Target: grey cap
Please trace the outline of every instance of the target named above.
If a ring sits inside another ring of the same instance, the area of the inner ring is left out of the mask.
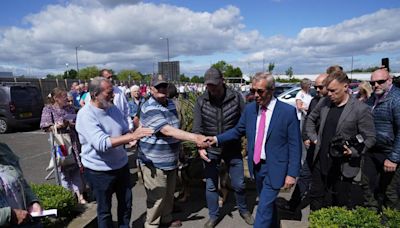
[[[212,67],[205,72],[205,84],[209,84],[218,85],[223,79],[223,75],[221,71],[216,68]]]
[[[164,76],[161,74],[155,74],[152,76],[151,85],[155,87],[159,85],[164,83],[167,84],[168,84],[167,80],[166,80],[165,76]]]

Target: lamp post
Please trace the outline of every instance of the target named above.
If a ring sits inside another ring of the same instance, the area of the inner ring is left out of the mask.
[[[67,74],[67,78],[69,78],[69,63],[65,63],[65,65],[67,69],[67,73],[65,74]]]
[[[75,47],[76,51],[76,64],[77,72],[79,75],[79,69],[78,54],[78,48],[82,47],[82,45],[77,46]]]
[[[160,36],[161,41],[163,39],[165,39],[167,43],[167,57],[168,63],[170,61],[169,52],[169,38],[161,37]]]

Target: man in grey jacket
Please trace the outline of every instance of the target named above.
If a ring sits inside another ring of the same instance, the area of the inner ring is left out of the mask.
[[[361,172],[360,170],[362,155],[375,144],[375,133],[372,115],[369,107],[365,104],[351,97],[348,92],[349,79],[345,73],[341,71],[337,71],[330,74],[325,81],[328,92],[328,97],[321,100],[307,118],[306,125],[306,132],[310,139],[316,146],[313,160],[312,185],[310,194],[311,202],[311,210],[317,210],[324,207],[333,206],[346,206],[351,208],[363,203],[362,190],[359,185],[361,182]],[[319,119],[320,125],[317,134],[316,127]]]
[[[205,74],[205,83],[207,87],[207,91],[197,99],[194,110],[194,117],[193,132],[203,134],[207,136],[212,136],[220,134],[234,127],[239,120],[244,106],[244,101],[241,95],[237,92],[226,87],[224,83],[222,74],[217,68],[209,68]],[[241,142],[238,141],[222,147],[215,146],[211,147],[206,150],[201,148],[199,151],[200,156],[204,161],[204,166],[206,181],[206,199],[210,217],[204,227],[215,227],[219,216],[218,193],[218,174],[220,167],[221,159],[223,159],[227,165],[240,214],[247,224],[251,225],[255,222],[247,207],[246,203],[243,164],[241,150]]]

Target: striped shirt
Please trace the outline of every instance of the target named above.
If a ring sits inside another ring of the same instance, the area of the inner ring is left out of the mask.
[[[175,105],[172,101],[168,99],[167,106],[163,106],[152,97],[150,97],[142,106],[140,112],[140,122],[143,127],[154,129],[154,135],[147,137],[143,137],[139,142],[139,158],[142,163],[152,165],[157,168],[164,170],[172,170],[177,168],[179,151],[180,140],[163,135],[160,131],[164,126],[169,125],[175,128],[179,128],[179,121]]]

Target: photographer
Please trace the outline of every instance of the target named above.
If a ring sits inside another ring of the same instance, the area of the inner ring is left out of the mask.
[[[361,178],[361,173],[360,169],[362,156],[375,142],[375,131],[371,112],[367,105],[350,96],[347,91],[349,82],[347,75],[341,71],[330,73],[325,82],[328,92],[328,98],[322,98],[318,104],[308,117],[305,126],[306,133],[316,146],[313,160],[312,185],[310,194],[311,202],[311,210],[317,210],[324,207],[333,206],[345,206],[352,208],[363,203],[362,191],[360,186]],[[321,122],[318,131],[316,129],[317,122]]]

